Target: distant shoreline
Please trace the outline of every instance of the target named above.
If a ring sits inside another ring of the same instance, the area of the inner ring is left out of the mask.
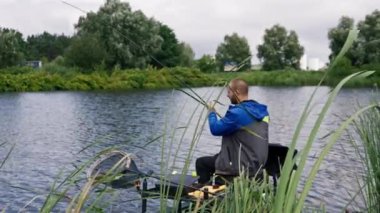
[[[148,90],[193,87],[210,86],[221,85],[231,79],[239,77],[245,80],[252,86],[314,86],[318,84],[324,73],[323,71],[319,72],[293,71],[252,71],[228,73],[226,72],[203,73],[195,69],[178,67],[174,68],[165,68],[160,70],[150,69],[139,70],[137,69],[108,71],[96,71],[87,73],[79,72],[72,68],[61,67],[52,69],[44,68],[40,70],[34,70],[30,68],[23,68],[18,67],[0,70],[0,92],[18,92],[41,91],[81,91],[104,90],[116,91],[125,90]],[[377,74],[368,78],[349,82],[346,87],[372,87],[380,85],[380,76],[377,70]],[[333,86],[337,84],[344,76],[339,77],[329,77],[324,81],[322,85]]]

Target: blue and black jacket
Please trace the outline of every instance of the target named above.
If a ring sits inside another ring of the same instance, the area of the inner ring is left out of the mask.
[[[268,151],[268,132],[269,114],[266,106],[255,101],[251,100],[248,100],[236,105],[231,105],[223,118],[218,119],[215,112],[211,112],[208,117],[211,133],[216,136],[222,136],[222,145],[221,150],[216,160],[216,174],[225,175],[239,175],[241,171],[243,171],[251,176],[254,176],[258,173],[260,173],[267,159]]]

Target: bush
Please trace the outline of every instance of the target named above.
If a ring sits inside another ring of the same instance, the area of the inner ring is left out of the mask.
[[[346,57],[344,57],[339,61],[338,61],[336,65],[333,69],[329,71],[328,75],[330,76],[328,77],[339,77],[341,78],[349,75],[355,72],[354,71],[354,70],[351,64],[352,64],[351,60]]]

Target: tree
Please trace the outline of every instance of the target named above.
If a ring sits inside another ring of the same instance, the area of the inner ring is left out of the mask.
[[[205,72],[213,72],[217,69],[216,62],[214,57],[210,55],[204,55],[198,60],[197,61],[197,69],[198,67],[200,71]]]
[[[24,58],[24,54],[23,54],[25,43],[23,39],[22,38],[22,34],[14,29],[0,28],[0,68],[4,68],[6,67],[18,65],[22,62]]]
[[[331,28],[328,32],[328,38],[330,43],[329,45],[331,52],[329,56],[330,61],[332,61],[338,54],[342,48],[348,36],[350,30],[354,28],[354,19],[351,18],[346,16],[342,16],[344,17],[341,17],[337,26],[333,28]],[[355,56],[355,50],[354,46],[358,46],[358,45],[356,42],[351,49],[346,53],[346,61],[349,60],[353,64],[357,64],[358,62],[357,58],[359,58]]]
[[[27,36],[27,48],[28,46],[27,56],[28,60],[40,60],[44,57],[45,57],[50,61],[54,59],[58,56],[63,55],[68,46],[70,45],[71,39],[69,36],[61,35],[53,35],[47,32],[45,32],[39,35],[37,35]]]
[[[65,53],[65,63],[70,66],[75,66],[87,69],[94,69],[98,65],[102,64],[106,60],[107,56],[104,46],[102,46],[102,42],[100,42],[100,37],[96,34],[81,34],[80,36],[76,36],[73,40],[71,45]]]
[[[153,54],[154,59],[151,62],[152,65],[157,67],[162,68],[162,66],[168,67],[172,67],[180,65],[181,60],[180,56],[181,52],[181,47],[172,29],[170,29],[167,25],[161,24],[160,25],[159,34],[163,41],[159,50]]]
[[[226,35],[224,38],[224,42],[223,42],[217,47],[216,56],[215,54],[218,69],[223,71],[224,67],[224,64],[229,62],[233,62],[237,64],[241,63],[242,62],[250,56],[251,54],[250,48],[247,39],[244,37],[240,37],[237,33],[233,33],[230,37],[230,35]],[[251,62],[248,60],[244,66],[242,66],[242,69],[249,69],[251,66]]]
[[[122,68],[136,68],[134,67],[144,68],[147,64],[151,62],[150,54],[154,53],[158,51],[162,42],[162,39],[159,34],[160,27],[159,23],[152,18],[148,18],[140,11],[133,11],[128,3],[117,0],[107,0],[105,4],[95,13],[91,12],[86,15],[86,17],[81,17],[76,27],[79,37],[83,34],[97,34],[99,37],[99,41],[104,48],[109,57],[105,58],[106,64],[110,67],[118,65]]]
[[[298,37],[295,31],[290,31],[289,34],[285,28],[279,25],[275,25],[271,28],[266,30],[263,39],[264,43],[258,46],[258,52],[257,56],[263,63],[263,70],[278,70],[290,68],[299,69],[300,63],[300,59],[304,52],[304,48],[299,44]]]
[[[180,61],[180,66],[189,67],[191,67],[193,63],[195,55],[195,54],[190,45],[184,42],[181,42],[179,45],[180,53],[180,57],[179,55]]]
[[[358,23],[358,28],[360,32],[358,40],[359,45],[358,45],[357,49],[361,54],[361,64],[380,64],[380,11],[376,10],[365,17],[365,20]]]

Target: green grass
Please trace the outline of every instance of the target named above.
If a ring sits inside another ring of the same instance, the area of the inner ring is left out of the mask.
[[[361,145],[357,143],[355,147],[364,147],[364,154],[358,149],[359,156],[361,157],[365,170],[366,174],[363,181],[364,185],[363,189],[360,193],[364,195],[367,211],[371,213],[376,212],[380,209],[380,157],[380,107],[378,107],[369,111],[361,116],[355,124],[356,130],[360,137],[362,146],[358,146]]]

